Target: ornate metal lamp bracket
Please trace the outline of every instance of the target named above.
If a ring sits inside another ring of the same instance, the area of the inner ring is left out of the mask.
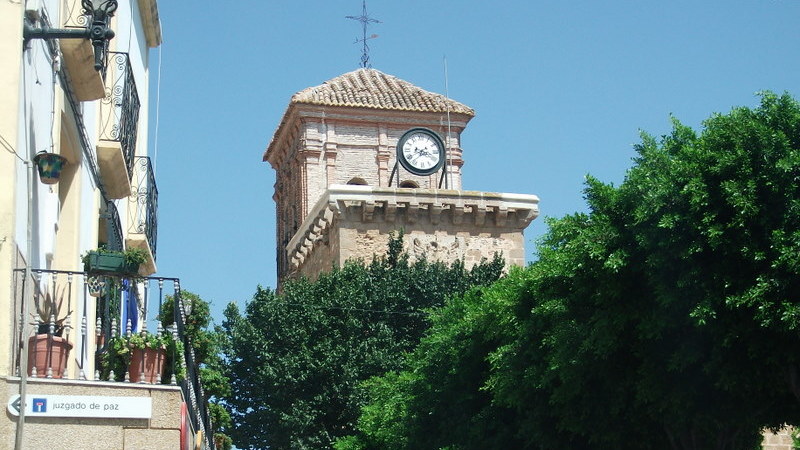
[[[95,60],[94,69],[99,71],[103,68],[108,42],[114,37],[115,33],[110,27],[111,19],[118,6],[117,0],[81,0],[84,15],[91,17],[92,23],[85,28],[62,29],[49,27],[46,23],[41,23],[40,27],[36,28],[32,25],[36,20],[29,15],[24,20],[23,28],[24,48],[28,47],[28,42],[33,39],[90,39],[94,48]]]

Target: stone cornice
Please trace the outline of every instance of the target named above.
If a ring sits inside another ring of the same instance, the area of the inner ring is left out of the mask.
[[[406,111],[337,106],[331,106],[290,103],[285,111],[277,128],[269,144],[262,157],[262,161],[268,161],[274,168],[281,157],[280,153],[292,125],[306,118],[319,121],[325,120],[336,123],[343,122],[394,125],[400,128],[410,128],[418,126],[423,126],[436,129],[441,126],[447,126],[442,121],[445,116],[442,112],[426,112],[416,111],[412,114]],[[452,131],[458,134],[466,127],[472,116],[459,113],[451,113],[450,118]]]
[[[538,197],[534,195],[472,191],[389,188],[347,185],[332,185],[314,206],[297,232],[285,248],[293,269],[299,267],[314,248],[327,235],[337,218],[345,218],[350,221],[369,223],[385,222],[402,224],[435,225],[446,223],[459,225],[464,224],[465,229],[522,231],[539,214]]]

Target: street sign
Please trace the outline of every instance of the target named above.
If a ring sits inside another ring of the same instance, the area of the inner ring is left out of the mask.
[[[152,417],[152,398],[148,397],[79,396],[63,395],[46,395],[28,394],[26,404],[25,415],[29,417],[76,417],[99,418],[143,418],[148,419]],[[18,417],[21,407],[20,395],[15,395],[10,398],[7,408],[10,414]]]
[[[20,411],[20,406],[21,402],[20,397],[19,395],[15,395],[16,398],[9,402],[9,410],[13,415],[18,416]]]

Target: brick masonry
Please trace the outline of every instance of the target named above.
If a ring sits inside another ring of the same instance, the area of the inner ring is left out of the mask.
[[[411,257],[447,261],[463,259],[468,267],[501,252],[509,265],[523,265],[525,261],[523,230],[538,214],[538,198],[532,195],[486,193],[462,190],[463,151],[460,146],[461,133],[475,113],[466,106],[374,70],[368,69],[345,74],[316,87],[304,90],[293,97],[264,156],[276,172],[275,184],[277,261],[279,285],[288,277],[302,275],[314,278],[320,273],[351,259],[371,260],[374,255],[384,255],[390,232],[403,229],[407,236],[404,243]],[[439,133],[448,148],[446,185],[440,185],[441,173],[425,177],[412,175],[396,164],[396,144],[405,132],[413,127],[425,127]]]

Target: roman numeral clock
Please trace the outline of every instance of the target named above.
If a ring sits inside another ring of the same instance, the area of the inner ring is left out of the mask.
[[[526,194],[483,192],[462,189],[461,169],[464,163],[459,137],[475,113],[472,109],[443,95],[426,91],[406,81],[370,68],[360,68],[294,94],[262,158],[275,169],[276,249],[279,286],[291,278],[304,276],[312,279],[352,258],[370,262],[376,255],[385,254],[389,235],[402,228],[406,237],[404,248],[411,257],[446,262],[461,260],[468,268],[501,252],[508,266],[525,264],[523,229],[538,215],[538,197]]]
[[[415,175],[422,176],[428,176],[440,170],[444,163],[445,159],[445,154],[444,143],[437,133],[427,128],[414,128],[404,133],[399,140],[396,149],[397,159],[402,166],[409,172]]]

